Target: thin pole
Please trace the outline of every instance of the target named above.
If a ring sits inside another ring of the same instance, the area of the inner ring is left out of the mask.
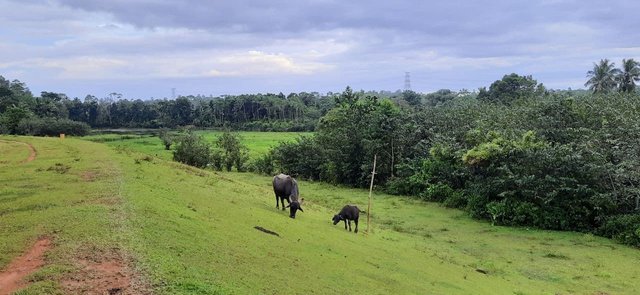
[[[374,179],[376,166],[377,156],[378,155],[374,155],[374,159],[373,170],[371,176],[370,188],[369,195],[368,203],[367,216],[367,221],[366,234],[370,233],[369,232],[370,217],[372,198],[372,192]]]

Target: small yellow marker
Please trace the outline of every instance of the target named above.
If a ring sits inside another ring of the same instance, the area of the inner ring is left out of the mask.
[[[60,133],[60,139],[65,139],[65,134],[64,133]]]

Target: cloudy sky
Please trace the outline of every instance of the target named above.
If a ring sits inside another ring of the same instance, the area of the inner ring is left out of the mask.
[[[122,93],[125,98],[171,97],[171,88],[181,95],[196,94],[212,95],[266,92],[341,91],[348,85],[356,89],[375,90],[403,89],[405,72],[410,72],[412,90],[428,92],[443,88],[474,90],[512,72],[531,76],[551,88],[583,88],[586,73],[600,58],[608,58],[619,64],[622,58],[640,59],[640,1],[507,0],[487,1],[459,0],[436,1],[288,0],[257,1],[243,0],[224,1],[168,0],[0,0],[0,76],[25,82],[35,94],[45,91],[61,92],[73,97],[83,97],[88,94],[103,97],[112,92]]]

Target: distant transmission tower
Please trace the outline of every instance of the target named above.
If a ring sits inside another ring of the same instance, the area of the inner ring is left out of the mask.
[[[175,99],[176,97],[176,88],[171,88],[172,94],[172,99]]]
[[[411,90],[410,73],[411,72],[405,72],[404,85],[404,90],[407,91]]]

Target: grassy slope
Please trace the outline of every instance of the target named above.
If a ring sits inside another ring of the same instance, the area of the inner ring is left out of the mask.
[[[29,294],[54,294],[59,291],[56,282],[69,272],[74,271],[73,259],[84,255],[89,256],[115,248],[121,248],[125,244],[119,234],[123,226],[120,206],[122,201],[119,191],[122,175],[118,165],[111,160],[112,151],[108,147],[83,141],[69,140],[62,141],[54,138],[9,137],[0,135],[0,219],[0,269],[31,246],[40,236],[52,236],[54,248],[46,255],[47,266],[30,277],[35,283],[23,292]],[[7,141],[31,142],[38,152],[37,159],[28,163],[20,163],[29,156],[29,151],[25,145],[12,143]]]
[[[246,293],[341,293],[356,290],[367,293],[491,294],[594,293],[598,291],[626,294],[637,293],[640,270],[634,267],[640,260],[639,251],[588,235],[496,227],[471,220],[459,211],[445,209],[433,204],[392,196],[376,195],[373,233],[367,237],[346,233],[341,226],[330,225],[330,218],[345,203],[365,204],[367,191],[338,188],[324,184],[301,182],[301,189],[307,200],[306,211],[295,220],[288,219],[285,212],[275,210],[269,177],[246,174],[202,172],[173,163],[158,161],[136,165],[127,164],[132,159],[121,155],[126,175],[139,179],[125,183],[125,191],[130,202],[136,236],[141,239],[134,251],[148,259],[145,266],[152,274],[152,281],[167,293],[199,292]],[[281,239],[255,230],[253,226],[261,226],[280,233]],[[476,267],[488,271],[487,275],[476,272]]]
[[[119,242],[138,259],[140,267],[159,293],[173,294],[188,293],[284,294],[303,293],[321,294],[354,292],[372,294],[554,294],[593,294],[600,291],[618,294],[637,294],[640,289],[639,251],[589,235],[497,227],[471,220],[461,212],[410,199],[376,194],[373,210],[372,233],[367,236],[345,232],[342,225],[333,226],[329,220],[344,203],[355,203],[365,208],[367,191],[341,188],[318,183],[300,182],[301,191],[306,200],[305,211],[292,221],[285,212],[276,211],[269,178],[252,174],[206,172],[158,159],[135,162],[141,155],[121,149],[119,153],[100,145],[74,140],[57,141],[50,139],[19,138],[35,143],[41,158],[31,163],[14,166],[21,172],[1,174],[14,180],[1,182],[0,210],[22,206],[24,215],[14,212],[0,216],[0,268],[41,234],[56,234],[56,248],[48,261],[63,264],[66,253],[87,243],[101,245]],[[97,181],[83,183],[71,172],[92,169],[92,164],[108,171]],[[111,208],[79,202],[83,198],[100,198],[100,194],[121,198],[123,203]],[[38,167],[49,167],[56,162],[72,163],[69,174],[32,173]],[[10,200],[27,192],[38,197],[23,205]],[[38,175],[41,188],[25,189],[25,184],[34,182],[21,174]],[[253,226],[261,226],[279,233],[280,238],[255,230]],[[49,202],[60,204],[43,209],[30,207]],[[476,273],[476,267],[486,270],[489,274]],[[366,222],[361,220],[361,230],[366,229]],[[78,224],[71,219],[90,221]],[[94,164],[87,157],[97,157]]]
[[[0,139],[0,167],[7,167],[19,164],[24,161],[29,157],[30,153],[29,149],[22,143],[18,142],[3,140]]]

